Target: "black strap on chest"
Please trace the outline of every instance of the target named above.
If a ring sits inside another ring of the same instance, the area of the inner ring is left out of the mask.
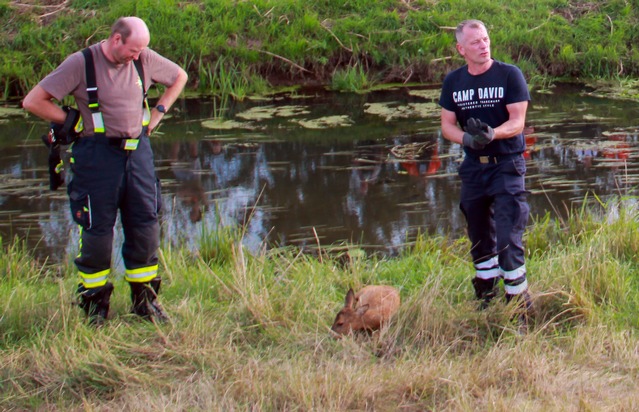
[[[88,106],[92,112],[98,112],[99,110],[98,89],[96,79],[96,74],[94,61],[92,52],[89,47],[82,50],[85,60],[85,70],[87,86],[88,100]],[[139,58],[133,61],[142,84],[143,98],[143,108],[145,107],[145,103],[147,98],[147,94],[144,82],[144,72],[141,60]]]

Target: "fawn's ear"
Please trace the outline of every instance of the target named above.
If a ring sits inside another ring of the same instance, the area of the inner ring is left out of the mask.
[[[346,295],[345,302],[345,307],[347,307],[352,308],[354,303],[355,297],[354,292],[352,288],[350,288]]]
[[[365,304],[367,305],[363,305],[357,308],[355,312],[358,316],[363,316],[369,308],[369,304]]]

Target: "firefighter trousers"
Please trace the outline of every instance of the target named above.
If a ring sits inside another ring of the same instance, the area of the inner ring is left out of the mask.
[[[525,160],[520,154],[494,157],[474,158],[467,156],[460,167],[459,172],[462,182],[460,208],[466,218],[469,238],[472,244],[471,253],[476,271],[476,277],[485,280],[493,280],[503,276],[507,295],[519,295],[527,290],[523,236],[529,215],[529,206],[526,200],[524,181],[526,169]]]
[[[126,271],[125,279],[130,282],[146,283],[156,278],[160,232],[158,215],[161,208],[160,184],[155,172],[153,154],[148,136],[142,132],[135,150],[124,150],[126,139],[110,138],[100,135],[81,138],[73,144],[71,165],[72,177],[67,189],[73,218],[81,230],[79,253],[75,260],[79,272],[81,284],[88,289],[104,286],[110,274],[115,222],[119,211],[124,237],[122,255]]]

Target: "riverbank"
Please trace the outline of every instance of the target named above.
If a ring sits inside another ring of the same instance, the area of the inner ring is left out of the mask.
[[[637,312],[639,308],[639,225],[632,204],[609,203],[596,212],[582,210],[566,221],[540,220],[530,227],[526,235],[528,255],[527,265],[535,308],[529,333],[521,336],[510,319],[513,310],[499,299],[487,311],[477,312],[469,277],[472,272],[466,239],[424,238],[403,255],[392,259],[367,258],[355,248],[340,256],[309,256],[287,248],[251,255],[241,248],[237,231],[220,236],[215,243],[203,241],[197,255],[165,246],[161,250],[160,269],[164,280],[160,299],[173,320],[158,326],[143,322],[129,314],[128,286],[116,278],[110,320],[98,331],[86,325],[73,301],[76,279],[72,264],[54,269],[34,260],[19,241],[0,252],[0,410],[112,410],[131,411],[292,410],[493,410],[497,411],[636,410],[639,400],[635,387],[639,368]],[[373,338],[359,337],[334,340],[328,331],[349,287],[359,288],[368,284],[387,284],[399,287],[403,304],[391,325]]]
[[[54,1],[0,2],[0,21],[3,27],[0,44],[4,62],[0,67],[0,88],[3,100],[19,98],[69,54],[107,36],[112,22],[121,15],[136,15],[146,20],[152,34],[151,47],[179,63],[190,73],[189,90],[194,93],[242,99],[249,95],[266,93],[283,86],[320,85],[339,90],[363,91],[387,83],[439,83],[450,69],[463,63],[456,53],[453,31],[458,21],[468,18],[483,19],[489,27],[494,58],[520,65],[532,87],[545,88],[557,80],[594,79],[624,80],[638,75],[639,65],[635,28],[639,18],[639,11],[624,1],[592,2],[569,1],[561,4],[548,0],[531,3],[523,0],[475,1],[360,0],[327,2],[254,0],[250,1],[154,1],[140,2],[95,0]]]

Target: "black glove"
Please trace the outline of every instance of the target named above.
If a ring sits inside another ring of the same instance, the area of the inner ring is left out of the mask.
[[[60,150],[60,146],[58,143],[52,144],[50,142],[50,135],[43,135],[42,139],[45,144],[49,149],[48,163],[50,190],[54,191],[64,183],[64,177],[62,168],[63,164],[61,157]]]
[[[82,127],[77,127],[81,120],[81,116],[79,111],[68,106],[62,106],[63,110],[67,113],[64,124],[51,123],[48,136],[50,145],[58,144],[67,145],[73,143],[78,137]]]
[[[78,137],[82,127],[77,125],[81,122],[81,117],[79,111],[64,105],[63,109],[67,114],[64,124],[51,123],[50,128],[47,134],[42,136],[42,140],[49,150],[48,163],[50,190],[56,190],[64,183],[63,164],[61,156],[61,150],[60,145],[67,145],[73,143]]]
[[[474,136],[467,132],[465,132],[463,136],[462,145],[470,148],[474,150],[482,150],[485,146],[485,145],[478,143]]]
[[[471,118],[467,121],[466,128],[466,132],[472,135],[474,140],[481,145],[486,145],[490,143],[494,138],[494,130],[487,124],[478,119]]]

